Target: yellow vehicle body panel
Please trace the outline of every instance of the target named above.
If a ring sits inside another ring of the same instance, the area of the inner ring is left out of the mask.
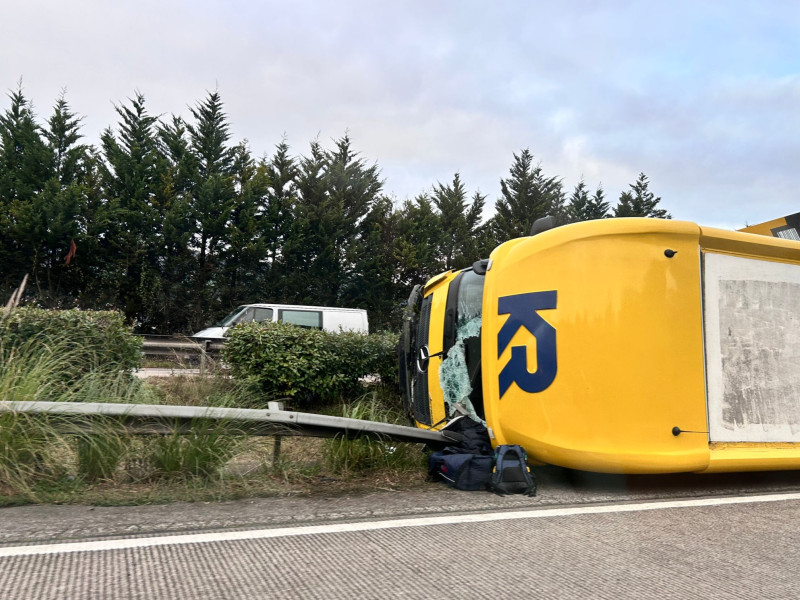
[[[800,452],[797,444],[761,443],[738,444],[734,443],[710,443],[710,462],[708,468],[703,471],[705,473],[780,470],[790,470],[800,468],[800,461],[797,456]]]
[[[710,444],[707,406],[703,295],[703,257],[709,253],[800,265],[800,244],[776,239],[710,229],[686,222],[649,219],[617,219],[576,224],[504,243],[493,252],[484,287],[481,344],[485,416],[494,444],[521,444],[532,461],[600,472],[645,473],[800,468],[800,444]],[[432,368],[429,373],[432,390],[435,376]]]
[[[796,240],[800,239],[798,229],[800,229],[800,212],[790,215],[762,223],[746,227],[738,231],[767,236],[772,236],[787,239],[791,239]]]
[[[446,418],[443,394],[438,375],[442,360],[445,308],[449,284],[455,277],[457,273],[450,271],[438,275],[427,282],[423,293],[424,297],[432,297],[431,314],[428,338],[428,348],[431,356],[425,376],[428,380],[428,391],[430,402],[431,425],[426,424],[416,421],[416,426],[428,429],[440,429],[446,425]]]
[[[487,422],[498,444],[516,443],[524,446],[533,460],[593,471],[646,472],[693,471],[705,469],[709,461],[708,441],[703,434],[672,435],[673,426],[690,431],[706,431],[700,274],[699,229],[695,224],[655,220],[619,220],[610,224],[582,223],[506,243],[491,253],[492,267],[487,274],[484,295],[482,343],[484,394]],[[536,337],[521,327],[498,358],[498,333],[510,316],[499,313],[500,298],[543,291],[557,292],[557,307],[539,314],[556,330],[557,373],[551,385],[538,393],[528,393],[514,383],[501,395],[499,384],[501,371],[508,365],[512,348],[527,346],[528,373],[537,372]],[[671,259],[664,256],[665,249],[677,252]]]

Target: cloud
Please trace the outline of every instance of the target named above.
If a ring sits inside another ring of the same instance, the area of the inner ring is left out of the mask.
[[[468,188],[488,194],[491,206],[516,152],[529,147],[548,174],[562,177],[568,190],[583,176],[591,189],[601,182],[612,201],[643,171],[674,217],[701,221],[754,222],[797,211],[795,172],[798,159],[800,66],[795,44],[800,32],[800,13],[790,1],[762,5],[745,2],[634,1],[550,3],[526,0],[495,3],[453,0],[388,4],[356,0],[321,2],[122,1],[76,0],[70,3],[34,0],[5,7],[6,30],[0,41],[0,77],[8,89],[22,76],[24,89],[44,116],[64,86],[73,109],[86,116],[83,133],[95,143],[101,130],[117,121],[113,106],[141,90],[153,114],[184,113],[210,90],[220,90],[235,139],[247,138],[255,154],[269,153],[284,134],[298,153],[317,135],[324,144],[348,131],[365,158],[379,162],[388,190],[401,199],[412,197],[459,171]]]

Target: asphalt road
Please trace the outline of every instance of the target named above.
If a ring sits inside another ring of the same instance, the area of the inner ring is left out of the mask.
[[[796,568],[800,563],[800,472],[713,476],[619,477],[540,469],[540,490],[536,498],[500,497],[482,492],[458,492],[437,484],[409,492],[381,492],[355,497],[272,498],[232,502],[129,507],[35,506],[0,509],[0,598],[6,600],[60,598],[597,598],[799,598],[800,584]]]

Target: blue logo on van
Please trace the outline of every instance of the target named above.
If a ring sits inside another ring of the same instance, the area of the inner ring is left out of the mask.
[[[530,393],[540,392],[548,388],[554,380],[557,372],[556,329],[542,318],[537,311],[555,309],[557,302],[557,291],[547,291],[514,295],[499,298],[498,315],[509,314],[508,318],[498,333],[498,360],[520,327],[527,329],[536,339],[537,370],[532,374],[527,368],[527,346],[512,346],[511,351],[511,358],[501,371],[499,377],[499,385],[501,398],[514,382],[524,391]]]

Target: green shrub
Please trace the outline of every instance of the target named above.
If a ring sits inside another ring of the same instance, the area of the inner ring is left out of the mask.
[[[347,368],[351,365],[355,366],[360,373],[359,377],[371,375],[378,375],[384,384],[398,386],[398,361],[397,357],[398,335],[390,332],[381,332],[367,335],[351,332],[345,332],[340,334],[327,334],[329,337],[328,341],[334,353],[342,358],[342,367]]]
[[[249,383],[268,398],[292,398],[299,406],[309,407],[359,393],[362,387],[360,379],[377,374],[383,382],[392,383],[397,381],[396,351],[397,335],[385,333],[368,335],[350,332],[336,334],[314,329],[306,329],[282,323],[249,323],[236,326],[223,350],[223,358],[230,366],[234,377]]]
[[[152,390],[128,371],[114,369],[97,354],[78,346],[68,333],[38,337],[26,338],[3,335],[4,324],[0,324],[0,399],[8,401],[54,401],[146,403],[155,399]]]
[[[9,353],[18,348],[33,348],[38,352],[45,354],[58,353],[66,373],[72,378],[93,371],[131,371],[141,365],[141,338],[131,335],[130,328],[125,326],[121,313],[111,311],[49,310],[27,307],[13,309],[8,314],[0,309],[0,352]]]

